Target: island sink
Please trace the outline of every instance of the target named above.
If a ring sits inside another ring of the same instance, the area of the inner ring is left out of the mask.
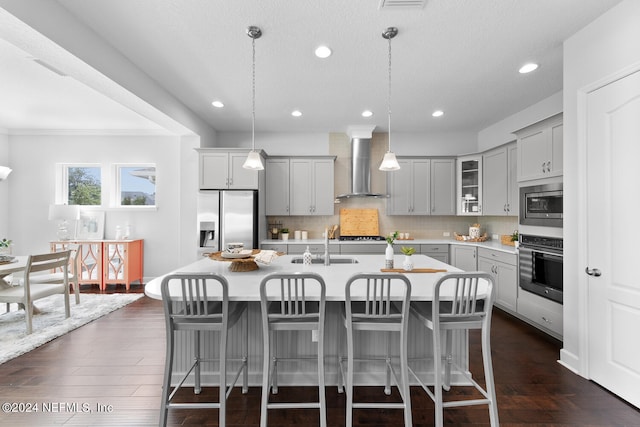
[[[358,260],[354,258],[338,258],[330,257],[330,264],[354,264],[358,263]],[[291,263],[298,264],[303,264],[303,257],[296,257],[291,259]],[[324,258],[320,257],[321,258],[313,258],[311,262],[314,264],[324,264]]]

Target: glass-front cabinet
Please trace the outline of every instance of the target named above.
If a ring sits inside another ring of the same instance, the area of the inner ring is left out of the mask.
[[[482,156],[471,156],[469,157],[460,157],[457,161],[457,215],[482,215]]]

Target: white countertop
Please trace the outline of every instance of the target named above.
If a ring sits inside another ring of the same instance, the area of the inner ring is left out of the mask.
[[[384,254],[377,255],[333,255],[332,258],[355,258],[359,262],[354,264],[333,264],[327,267],[322,264],[313,264],[309,266],[291,263],[292,258],[299,258],[301,255],[287,255],[279,257],[268,266],[260,265],[258,270],[247,272],[231,272],[229,268],[230,262],[213,260],[204,258],[166,274],[178,272],[210,272],[224,275],[229,283],[229,300],[234,301],[259,301],[259,285],[261,280],[265,275],[276,272],[289,272],[304,271],[315,272],[321,275],[326,283],[326,301],[344,301],[345,295],[345,285],[349,277],[359,272],[379,272],[384,266]],[[445,273],[406,273],[412,284],[412,300],[432,300],[434,283]],[[424,268],[445,269],[450,272],[462,271],[425,255],[413,255],[414,268]],[[164,275],[149,281],[145,286],[145,295],[155,299],[161,299],[160,285]],[[396,255],[394,260],[396,268],[400,268],[405,255]]]
[[[447,238],[440,239],[425,239],[403,240],[396,240],[393,244],[398,246],[407,245],[432,244],[449,244],[473,246],[481,248],[496,250],[512,254],[518,254],[517,250],[514,246],[504,245],[499,241],[495,240],[491,240],[483,242],[468,242]],[[261,245],[268,244],[283,244],[316,245],[324,245],[324,239],[312,239],[304,240],[298,239],[280,240],[268,239],[261,241]],[[341,241],[337,239],[330,240],[330,245],[351,245],[374,244],[386,245],[386,241]]]

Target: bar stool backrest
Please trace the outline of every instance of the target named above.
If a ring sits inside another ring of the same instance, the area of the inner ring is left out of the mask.
[[[347,321],[353,320],[371,320],[402,321],[406,319],[408,314],[411,291],[411,284],[408,278],[402,274],[384,273],[360,273],[350,277],[345,287],[346,305],[346,315]],[[401,307],[398,309],[398,302]]]
[[[161,290],[166,320],[170,329],[182,330],[191,329],[201,329],[204,324],[212,326],[217,324],[222,328],[226,328],[228,319],[228,281],[222,276],[211,273],[181,273],[166,276],[161,283]]]
[[[489,274],[480,272],[463,272],[461,273],[448,273],[442,276],[435,285],[433,311],[432,318],[436,328],[439,323],[442,328],[449,324],[457,329],[464,328],[480,328],[483,322],[489,320],[493,304],[494,294],[494,283],[492,278]]]
[[[320,316],[324,317],[324,311],[326,288],[324,280],[319,274],[313,273],[298,272],[294,273],[275,273],[265,276],[261,282],[260,289],[261,304],[265,307],[269,306],[269,310],[263,310],[263,315],[268,321],[281,320],[309,320],[316,319]],[[269,304],[269,302],[275,302],[280,304]]]

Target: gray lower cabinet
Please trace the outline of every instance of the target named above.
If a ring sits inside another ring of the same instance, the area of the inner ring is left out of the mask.
[[[524,290],[520,289],[518,294],[517,307],[517,312],[520,317],[542,330],[558,339],[562,340],[563,332],[563,305]]]
[[[495,285],[495,305],[513,313],[517,312],[518,285],[517,262],[517,255],[502,252],[484,248],[478,248],[478,270],[486,272],[492,275]]]
[[[293,255],[299,254],[303,254],[308,246],[312,255],[316,255],[320,256],[324,255],[324,244],[297,244],[288,244],[288,254]],[[340,245],[330,244],[329,247],[329,253],[334,254],[340,254]]]
[[[270,244],[263,244],[261,245],[261,249],[266,250],[273,250],[279,252],[281,252],[287,254],[288,252],[287,244],[277,243],[272,243],[274,244],[268,243]]]
[[[340,247],[340,253],[344,255],[359,254],[379,254],[384,258],[386,243],[364,243],[344,244],[344,243],[339,245]],[[394,246],[394,253],[396,249],[399,251],[399,247],[395,248]]]
[[[477,248],[474,246],[451,244],[450,247],[450,264],[464,271],[477,271]]]
[[[449,264],[449,244],[421,244],[420,247],[420,253],[428,256],[438,260],[445,263]]]

